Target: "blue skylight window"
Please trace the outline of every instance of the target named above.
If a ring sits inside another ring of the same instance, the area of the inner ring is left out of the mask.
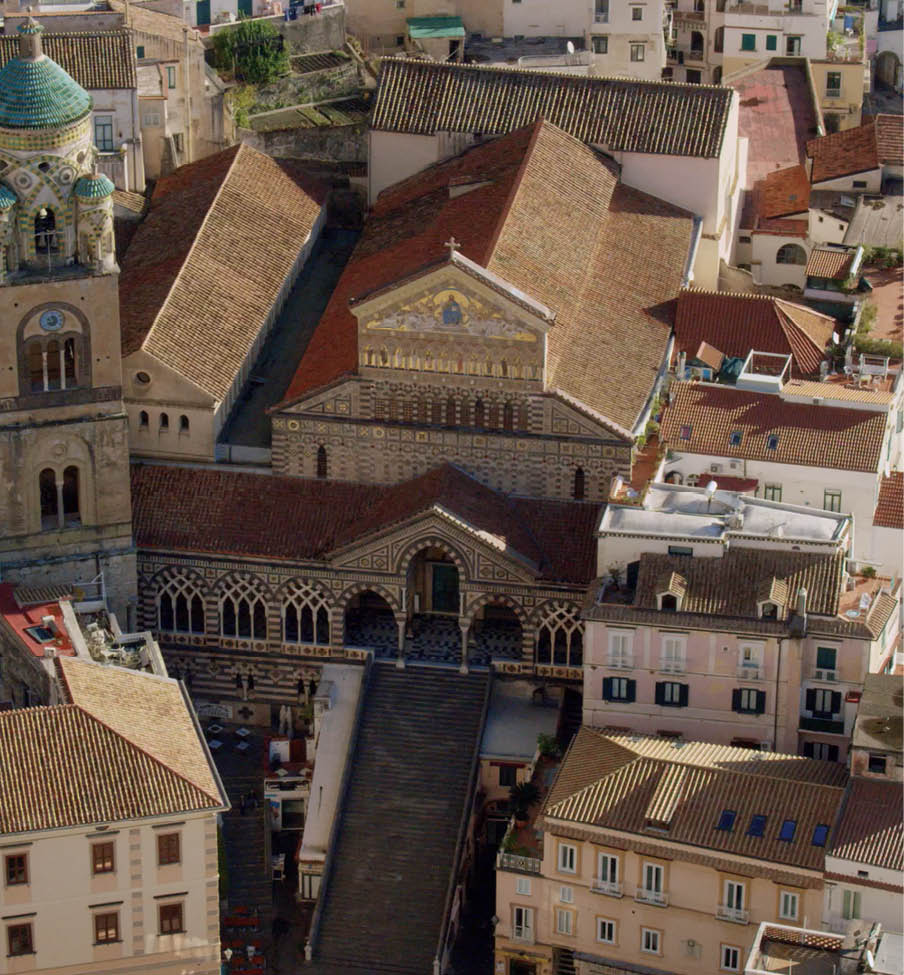
[[[823,847],[826,845],[829,828],[827,825],[819,824],[814,829],[812,840],[812,845],[819,847]]]
[[[793,841],[796,830],[796,821],[788,819],[783,822],[779,835],[779,840],[789,843]]]
[[[680,427],[679,434],[680,439],[687,441],[691,439],[692,429],[691,425],[685,424]]]
[[[730,446],[736,447],[741,445],[743,436],[742,431],[736,431],[731,431],[730,438]]]
[[[769,435],[767,442],[767,449],[772,450],[778,449],[777,448],[779,441],[778,435]]]
[[[764,834],[767,816],[760,814],[753,815],[747,832],[749,836],[758,837],[762,837]]]
[[[721,812],[719,821],[716,828],[720,830],[731,831],[736,817],[736,811],[726,809]]]

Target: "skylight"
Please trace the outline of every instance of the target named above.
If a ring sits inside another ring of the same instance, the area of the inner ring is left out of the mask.
[[[690,440],[692,431],[691,425],[685,424],[680,427],[679,435],[681,440]]]
[[[824,847],[826,844],[829,827],[826,825],[819,824],[814,829],[812,840],[812,845],[819,847]]]
[[[780,841],[792,842],[796,831],[796,821],[788,819],[783,821],[779,836]]]
[[[767,442],[767,449],[774,450],[777,448],[779,441],[778,435],[769,435]]]
[[[760,814],[753,815],[747,832],[749,836],[762,837],[764,833],[767,816]]]
[[[28,627],[24,630],[36,643],[45,643],[51,641],[54,637],[53,631],[47,627],[39,625]]]
[[[742,431],[735,430],[731,432],[729,440],[731,446],[740,446],[742,442]]]
[[[736,815],[736,811],[726,809],[721,812],[719,821],[716,828],[720,830],[728,831],[732,830]]]

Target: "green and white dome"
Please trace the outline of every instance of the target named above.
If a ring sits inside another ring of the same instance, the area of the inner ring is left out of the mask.
[[[111,180],[105,174],[95,174],[88,176],[83,176],[76,181],[74,188],[75,195],[82,199],[99,199],[113,195],[115,187]]]
[[[18,203],[18,196],[4,184],[0,184],[0,212],[5,211],[9,209]]]

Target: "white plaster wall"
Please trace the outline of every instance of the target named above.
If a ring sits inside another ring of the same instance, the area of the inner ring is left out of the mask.
[[[752,233],[751,269],[755,282],[767,285],[778,286],[792,285],[803,290],[806,284],[806,264],[780,264],[775,260],[779,249],[786,244],[796,244],[802,247],[809,258],[811,247],[806,238],[760,233]]]
[[[873,194],[881,192],[882,172],[881,168],[869,171],[855,174],[832,180],[826,180],[813,184],[813,190],[828,190],[853,191],[857,194],[869,193]],[[866,187],[855,187],[854,182],[866,182]]]
[[[124,145],[127,164],[125,185],[117,184],[117,188],[135,192],[144,193],[145,181],[143,157],[140,144],[140,121],[138,107],[137,89],[94,89],[89,92],[94,100],[91,134],[94,142],[94,119],[98,116],[112,116],[114,152],[120,152]]]
[[[548,36],[582,37],[592,16],[591,3],[586,0],[557,0],[553,4],[546,0],[521,0],[517,3],[510,0],[503,0],[503,34],[507,37],[522,35],[527,37]]]
[[[638,559],[641,552],[667,554],[669,547],[692,548],[694,557],[721,557],[723,553],[722,544],[718,541],[704,541],[684,537],[662,538],[647,535],[600,535],[597,545],[597,576],[608,576],[610,566],[618,566],[622,571],[627,564]]]
[[[592,49],[592,37],[601,36],[605,34],[608,38],[608,49],[606,54],[591,53],[591,75],[634,78],[642,80],[657,81],[661,79],[661,71],[665,64],[665,55],[661,32],[653,33],[631,32],[630,28],[626,33],[610,32],[608,25],[594,25],[592,36],[587,40],[588,48]],[[643,43],[645,47],[645,56],[643,61],[630,61],[630,49],[632,43]],[[636,27],[643,29],[645,25],[637,23]]]
[[[842,243],[849,223],[841,220],[824,211],[811,209],[809,213],[809,237],[813,244]],[[851,217],[856,209],[851,207]]]
[[[416,173],[440,160],[438,135],[426,136],[372,130],[368,134],[368,198],[371,205],[383,189]]]
[[[840,923],[851,924],[855,927],[862,926],[855,921],[844,922],[842,918],[845,889],[858,892],[861,896],[861,915],[866,928],[874,921],[880,922],[884,931],[900,934],[904,931],[904,896],[898,891],[879,889],[859,883],[857,879],[857,870],[865,870],[868,874],[868,879],[900,888],[901,878],[897,872],[867,864],[843,860],[829,855],[826,859],[826,872],[851,876],[850,882],[837,882],[825,885],[823,922],[828,925]]]

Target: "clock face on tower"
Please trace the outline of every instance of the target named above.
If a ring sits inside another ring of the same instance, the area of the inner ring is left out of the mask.
[[[43,312],[40,317],[39,322],[42,329],[49,332],[59,331],[62,327],[64,323],[64,316],[61,311],[54,309],[50,309]]]

